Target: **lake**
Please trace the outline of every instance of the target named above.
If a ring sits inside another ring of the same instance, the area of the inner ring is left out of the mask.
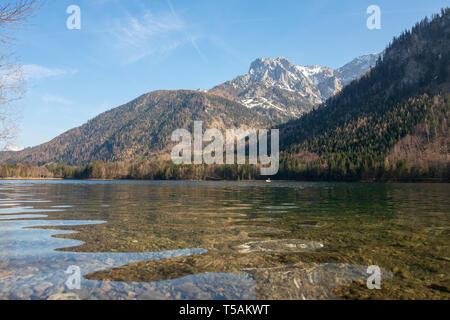
[[[127,181],[0,181],[0,299],[234,299],[450,299],[450,189],[448,184],[404,184],[265,182],[149,182]],[[379,280],[381,290],[369,286]]]

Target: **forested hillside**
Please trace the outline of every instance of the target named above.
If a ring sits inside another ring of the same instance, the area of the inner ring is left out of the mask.
[[[282,178],[350,180],[371,179],[415,179],[428,178],[449,179],[450,147],[448,119],[450,109],[450,9],[447,8],[430,20],[425,19],[393,41],[385,51],[384,56],[370,72],[343,89],[341,93],[331,98],[322,106],[298,120],[290,122],[282,127],[281,143],[284,151],[281,172]],[[421,161],[410,161],[415,158]]]
[[[247,108],[236,102],[211,94],[198,91],[158,91],[145,94],[131,102],[102,114],[82,126],[69,131],[42,145],[19,152],[6,152],[0,153],[0,163],[21,163],[37,165],[42,165],[52,163],[72,165],[85,165],[93,161],[115,162],[120,161],[138,161],[144,159],[158,158],[162,155],[170,156],[171,136],[173,131],[180,128],[191,129],[195,121],[203,121],[205,128],[217,128],[222,130],[243,127],[267,128],[271,126],[271,121],[258,113]]]
[[[446,8],[430,19],[425,19],[393,40],[380,57],[375,67],[362,77],[352,82],[341,91],[311,112],[298,119],[280,126],[281,162],[277,179],[358,181],[427,180],[450,181],[450,138],[449,127],[450,101],[450,9]],[[264,115],[242,104],[214,94],[197,91],[158,91],[144,95],[125,105],[102,114],[80,127],[72,130],[43,145],[18,152],[0,152],[0,163],[23,163],[18,166],[3,166],[1,176],[31,177],[36,175],[69,178],[98,178],[173,179],[258,179],[258,168],[247,165],[236,166],[176,166],[168,160],[171,133],[178,128],[190,129],[195,120],[203,120],[206,126],[222,129],[242,127],[261,128],[273,125],[270,114]],[[36,166],[22,166],[29,163]]]

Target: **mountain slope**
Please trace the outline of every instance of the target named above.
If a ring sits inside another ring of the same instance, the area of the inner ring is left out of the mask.
[[[343,86],[347,86],[349,84],[354,80],[356,80],[366,73],[369,70],[375,66],[377,61],[381,56],[380,54],[370,54],[362,56],[356,58],[342,67],[335,70],[335,74],[341,82]]]
[[[399,177],[405,176],[449,178],[450,144],[448,123],[450,94],[450,9],[445,9],[431,21],[426,19],[398,38],[386,49],[383,59],[366,75],[344,88],[340,94],[331,98],[319,108],[296,121],[292,121],[281,127],[281,142],[286,153],[282,166],[288,175],[300,178],[348,179],[359,178],[374,178],[392,175]],[[412,158],[423,159],[412,163],[406,161]]]
[[[223,129],[245,127],[268,127],[271,123],[269,119],[233,101],[214,95],[197,91],[156,91],[144,95],[120,107],[113,109],[98,116],[82,126],[71,130],[42,145],[17,152],[0,152],[0,163],[26,163],[40,165],[53,162],[74,165],[83,165],[95,160],[99,160],[107,162],[133,160],[137,160],[147,157],[158,157],[164,154],[168,155],[171,144],[170,139],[173,131],[180,128],[190,129],[194,121],[204,121],[204,127]]]
[[[251,65],[248,73],[211,89],[210,92],[221,95],[239,102],[252,109],[269,116],[276,121],[283,121],[288,119],[297,118],[304,114],[309,112],[317,105],[341,91],[343,87],[361,76],[374,66],[379,56],[377,53],[356,58],[351,62],[336,70],[326,67],[316,65],[304,66],[296,66],[283,56],[276,59],[257,59]]]
[[[123,106],[104,113],[80,127],[71,130],[42,145],[16,152],[0,152],[0,163],[26,163],[40,165],[54,162],[72,165],[83,165],[95,160],[107,161],[130,161],[167,155],[172,131],[179,128],[187,128],[196,120],[203,120],[207,125],[221,129],[244,127],[268,127],[275,122],[281,122],[308,112],[325,97],[333,95],[342,89],[341,82],[334,75],[335,71],[329,68],[316,66],[304,67],[294,66],[285,58],[274,59],[259,59],[252,64],[249,74],[233,81],[241,84],[235,86],[222,86],[223,90],[200,91],[160,91],[146,94]],[[352,62],[351,66],[343,67],[348,78],[356,77],[366,69],[374,57]],[[253,97],[240,100],[236,97]]]

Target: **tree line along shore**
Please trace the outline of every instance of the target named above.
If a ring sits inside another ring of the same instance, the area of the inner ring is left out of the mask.
[[[265,180],[269,177],[260,175],[260,165],[176,165],[169,161],[156,161],[144,160],[137,162],[119,162],[107,163],[99,161],[95,161],[84,166],[73,166],[53,164],[38,166],[27,164],[5,164],[0,166],[0,179],[85,179],[108,180],[205,180],[229,180],[236,181]],[[437,166],[427,165],[419,167],[411,166],[406,159],[390,165],[382,164],[377,164],[369,160],[364,160],[356,166],[345,162],[319,163],[310,163],[306,165],[298,162],[295,158],[283,157],[280,160],[280,169],[277,175],[271,177],[272,180],[317,181],[364,181],[385,182],[394,181],[417,182],[450,182],[450,164]]]

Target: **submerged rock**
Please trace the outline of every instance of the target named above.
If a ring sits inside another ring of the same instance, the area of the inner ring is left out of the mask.
[[[269,253],[301,252],[319,249],[324,247],[324,245],[318,242],[298,239],[287,240],[283,239],[284,240],[274,240],[258,241],[248,242],[237,247],[240,253],[265,252]]]
[[[48,300],[80,300],[80,298],[77,294],[73,293],[68,293],[64,294],[56,294],[49,297]]]

